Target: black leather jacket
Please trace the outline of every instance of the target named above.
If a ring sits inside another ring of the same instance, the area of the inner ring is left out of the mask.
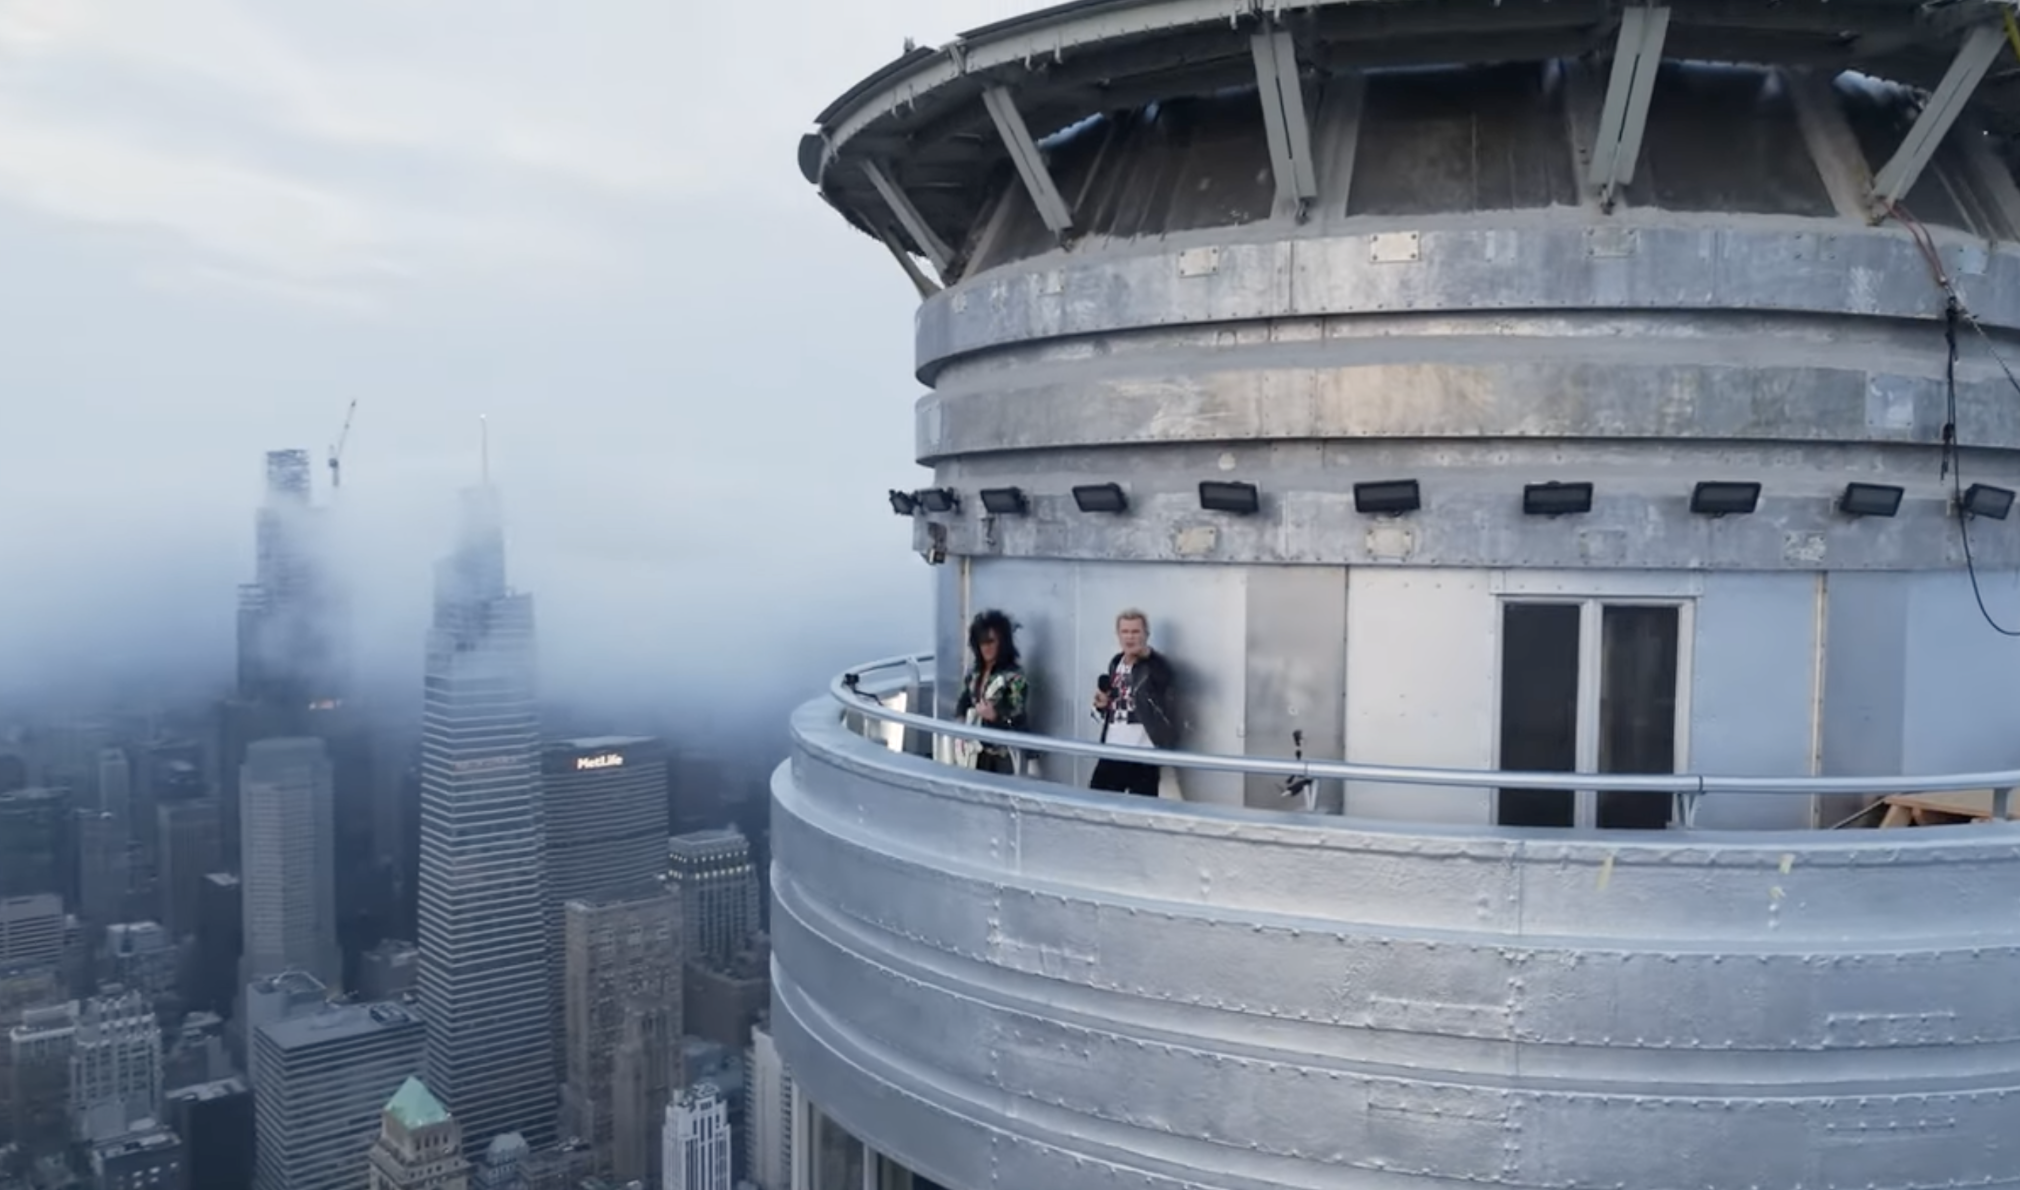
[[[1174,675],[1171,667],[1161,654],[1153,651],[1133,662],[1129,679],[1137,719],[1156,748],[1175,749],[1180,735],[1180,723],[1174,693]],[[1123,654],[1117,652],[1108,663],[1107,672],[1112,683]],[[1102,739],[1106,739],[1105,715]]]

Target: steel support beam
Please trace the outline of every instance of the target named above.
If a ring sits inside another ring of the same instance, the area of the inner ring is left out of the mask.
[[[1073,227],[1071,214],[1059,192],[1030,133],[1008,90],[999,86],[986,89],[982,94],[985,106],[1041,218],[1050,230],[1062,235]]]
[[[1309,203],[1319,196],[1308,121],[1293,39],[1287,31],[1279,29],[1255,33],[1250,40],[1279,206],[1293,212],[1301,221]]]
[[[943,278],[947,276],[954,254],[925,221],[904,191],[899,188],[880,164],[872,159],[862,163],[863,172],[906,232]]]
[[[1618,189],[1632,183],[1670,16],[1670,8],[1663,6],[1624,8],[1609,84],[1604,99],[1590,173],[1590,184],[1598,193],[1602,208],[1611,210]]]
[[[1872,185],[1871,169],[1848,121],[1829,77],[1808,69],[1800,68],[1779,71],[1797,114],[1799,129],[1839,217],[1862,222],[1867,216],[1867,196]]]
[[[1906,195],[1912,188],[2006,42],[2004,28],[1995,22],[1977,26],[1968,36],[1898,149],[1876,175],[1870,197],[1877,214],[1882,212]]]

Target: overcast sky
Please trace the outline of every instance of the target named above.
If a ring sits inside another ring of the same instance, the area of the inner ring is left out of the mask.
[[[418,665],[430,559],[446,548],[455,489],[478,473],[478,415],[490,417],[492,473],[504,496],[513,581],[537,595],[548,688],[567,698],[607,689],[667,700],[713,690],[809,683],[828,662],[928,643],[926,571],[881,492],[912,479],[911,288],[880,246],[844,226],[796,172],[795,143],[827,101],[903,48],[1033,7],[1017,0],[877,0],[694,4],[649,0],[344,0],[0,0],[0,685],[4,693],[64,677],[229,665],[233,585],[248,577],[263,450],[298,445],[322,461],[352,397],[360,403],[345,456],[342,514],[362,573],[367,655],[382,665]]]

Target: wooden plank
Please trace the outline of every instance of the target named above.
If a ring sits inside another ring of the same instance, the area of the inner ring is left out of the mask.
[[[1947,814],[1973,819],[1989,820],[1992,814],[1993,790],[1986,789],[1930,794],[1905,794],[1891,795],[1883,799],[1892,808]],[[2008,807],[2008,820],[2020,819],[2020,799],[2016,799],[2015,805]],[[1890,810],[1889,823],[1893,817]]]

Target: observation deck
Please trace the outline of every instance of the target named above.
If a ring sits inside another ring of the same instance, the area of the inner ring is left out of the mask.
[[[891,498],[937,583],[933,648],[906,682],[866,672],[848,714],[951,713],[975,612],[1007,612],[1031,683],[1034,774],[986,775],[872,743],[825,705],[803,709],[775,787],[775,1027],[812,1115],[954,1190],[1043,1186],[2020,1187],[2009,1113],[2020,1098],[2020,1016],[2005,988],[2020,942],[2000,911],[2020,889],[2020,843],[2009,826],[1827,831],[1884,791],[2009,788],[2020,778],[2020,544],[2009,515],[2020,466],[2020,25],[1990,0],[1675,0],[1091,0],[996,24],[908,54],[837,99],[799,146],[804,175],[851,225],[883,242],[918,290],[916,454],[933,478]],[[1089,793],[1088,701],[1121,608],[1141,608],[1176,677],[1182,736],[1161,801]],[[897,719],[894,741],[969,729]]]

